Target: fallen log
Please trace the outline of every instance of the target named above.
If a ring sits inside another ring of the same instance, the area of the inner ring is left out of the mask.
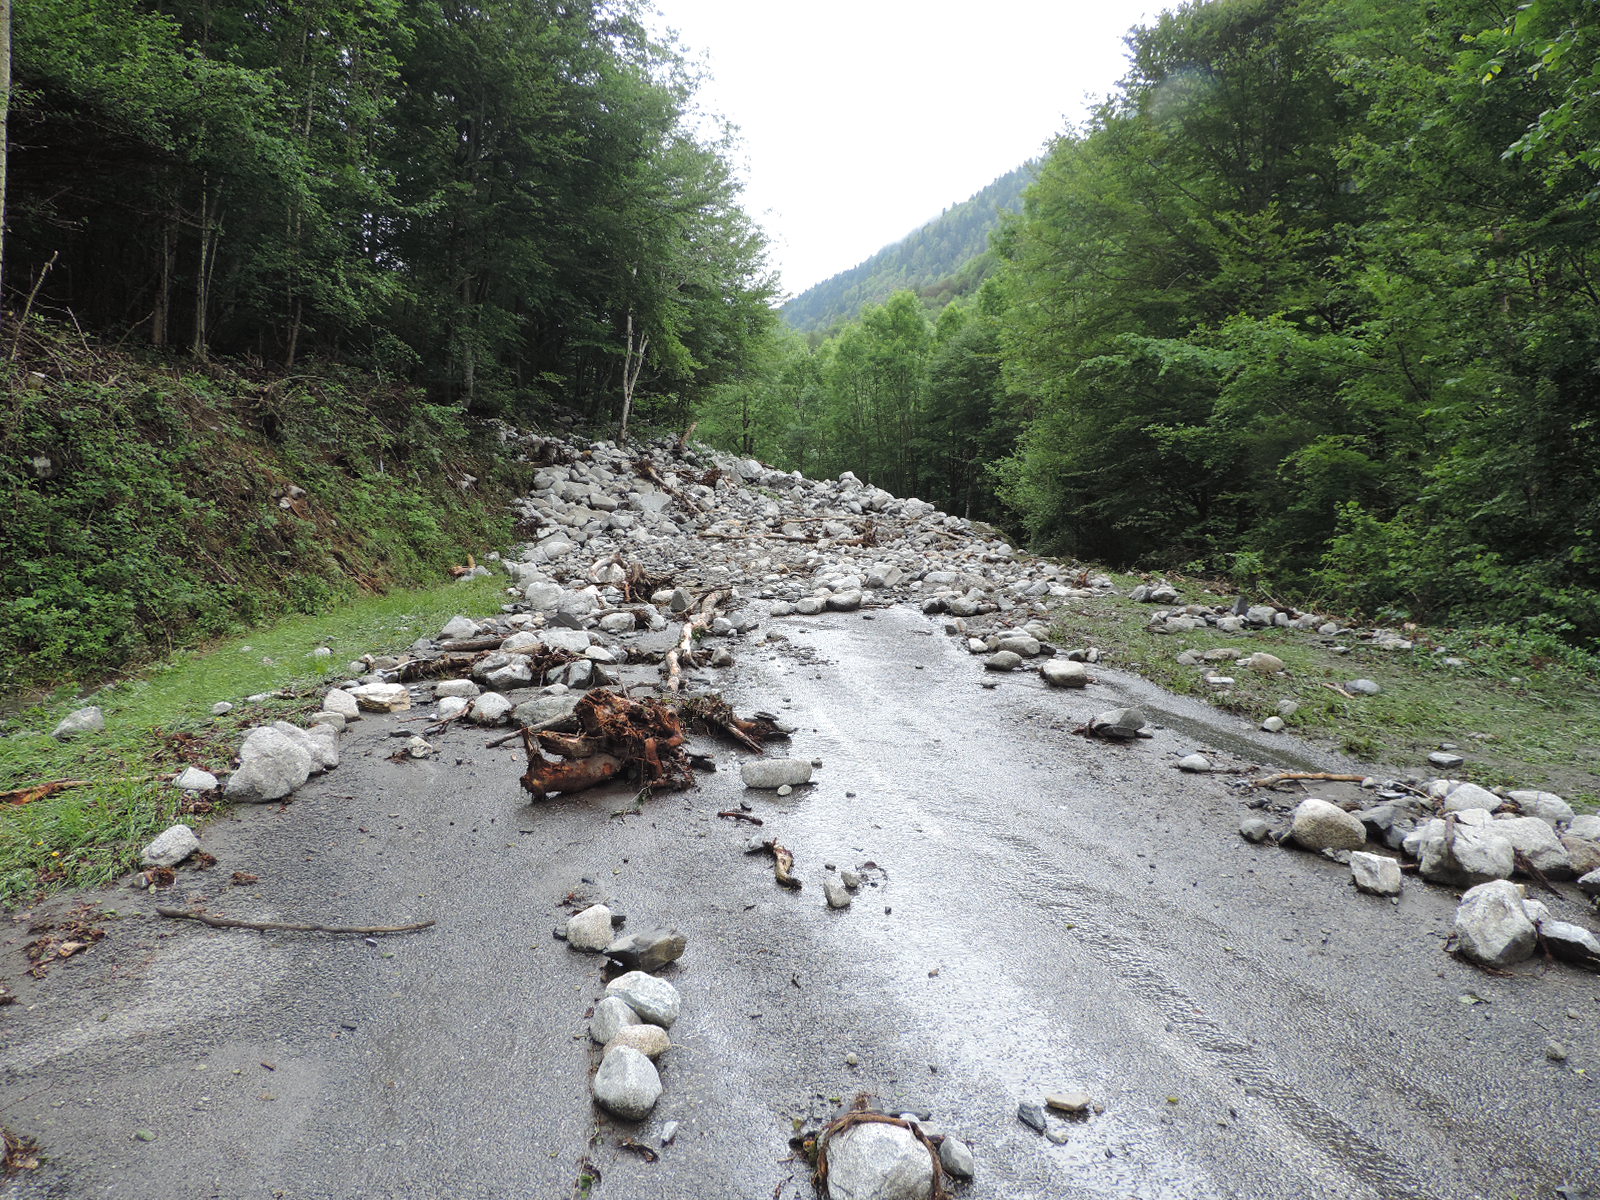
[[[678,643],[666,656],[665,663],[667,674],[665,686],[669,693],[676,693],[682,689],[682,667],[693,646],[696,631],[705,629],[714,617],[717,607],[727,594],[720,591],[712,591],[703,596],[685,621]]]
[[[611,755],[598,753],[585,758],[556,761],[545,759],[541,756],[531,757],[528,769],[521,778],[521,783],[535,801],[547,799],[550,794],[581,791],[613,781],[621,775],[625,765],[623,761]]]
[[[159,917],[192,920],[215,928],[240,928],[263,931],[319,932],[344,935],[380,935],[405,933],[429,928],[436,924],[436,919],[398,926],[333,926],[317,923],[301,923],[270,921],[257,921],[213,916],[202,912],[166,906],[156,906]]]

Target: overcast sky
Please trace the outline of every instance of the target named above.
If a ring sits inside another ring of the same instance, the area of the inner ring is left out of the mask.
[[[747,208],[768,230],[784,289],[792,294],[859,262],[1042,151],[1049,138],[1081,120],[1091,101],[1104,95],[1125,71],[1124,33],[1165,6],[1140,0],[1004,0],[986,5],[932,0],[654,0],[662,21],[709,70],[701,104],[739,126]]]

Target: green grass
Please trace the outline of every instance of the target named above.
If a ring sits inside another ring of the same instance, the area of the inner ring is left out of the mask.
[[[317,616],[292,616],[258,631],[178,654],[85,697],[64,693],[0,714],[0,791],[63,779],[90,779],[90,786],[70,789],[19,807],[0,806],[0,903],[15,904],[51,888],[102,884],[135,867],[140,847],[178,817],[186,796],[155,776],[195,765],[220,773],[227,770],[244,728],[273,719],[293,719],[314,712],[322,689],[347,675],[346,664],[366,653],[394,652],[438,631],[453,614],[480,616],[498,611],[504,579],[490,578],[357,599]],[[63,744],[49,735],[63,715],[89,703],[101,706],[107,729]],[[237,706],[224,717],[212,717],[211,705],[226,700]],[[246,696],[271,692],[271,700],[245,704]],[[317,646],[330,647],[332,658],[312,657]]]
[[[1152,614],[1165,606],[1136,603],[1122,596],[1070,602],[1055,614],[1055,635],[1063,645],[1092,644],[1112,653],[1111,664],[1132,670],[1174,692],[1205,698],[1217,706],[1256,721],[1274,714],[1280,699],[1294,699],[1301,707],[1288,722],[1290,731],[1369,763],[1432,773],[1425,756],[1442,743],[1455,743],[1469,762],[1452,773],[1489,786],[1544,787],[1564,795],[1578,807],[1600,808],[1600,688],[1589,664],[1555,659],[1474,636],[1471,631],[1415,631],[1413,651],[1382,651],[1350,635],[1336,640],[1352,653],[1336,655],[1315,632],[1274,628],[1227,634],[1211,628],[1176,634],[1156,634],[1146,627]],[[1205,682],[1206,668],[1180,665],[1175,658],[1184,649],[1206,650],[1228,647],[1273,653],[1286,663],[1285,673],[1272,678],[1226,662],[1213,664],[1216,673],[1236,679],[1236,685],[1221,693]],[[1232,595],[1207,594],[1199,582],[1168,576],[1188,603],[1225,603]],[[1349,699],[1328,687],[1358,678],[1371,678],[1384,689],[1378,696]],[[1126,593],[1139,579],[1115,576]],[[1465,658],[1466,666],[1445,666],[1445,657]]]

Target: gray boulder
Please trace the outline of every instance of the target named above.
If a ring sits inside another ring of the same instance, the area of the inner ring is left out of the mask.
[[[1552,793],[1534,790],[1514,790],[1509,793],[1509,799],[1515,802],[1525,816],[1536,817],[1554,826],[1567,824],[1576,818],[1572,807],[1560,796]]]
[[[1583,875],[1577,881],[1577,886],[1584,894],[1593,897],[1600,897],[1600,868]]]
[[[472,619],[459,615],[448,621],[439,634],[439,640],[463,639],[475,637],[477,633],[477,624]]]
[[[224,792],[228,799],[239,803],[263,803],[277,800],[289,795],[310,777],[314,765],[310,755],[299,743],[273,728],[263,726],[253,730],[245,737],[240,749],[240,767],[229,778]]]
[[[1452,886],[1467,887],[1510,878],[1515,868],[1513,847],[1508,840],[1495,834],[1490,827],[1457,824],[1452,839],[1447,840],[1444,820],[1434,820],[1422,829],[1418,847],[1419,874],[1430,881]]]
[[[1266,840],[1271,834],[1271,825],[1261,817],[1245,817],[1241,822],[1239,831],[1241,836],[1253,843],[1260,843]]]
[[[940,1159],[945,1171],[953,1177],[966,1180],[974,1178],[976,1166],[973,1152],[968,1144],[951,1136],[946,1136],[940,1144]]]
[[[850,589],[828,597],[826,604],[828,609],[832,611],[848,612],[860,610],[863,600],[863,595],[861,589]]]
[[[443,680],[435,686],[435,695],[440,698],[453,697],[472,699],[480,694],[480,688],[470,680],[464,679]]]
[[[330,712],[339,713],[349,720],[357,720],[360,715],[360,707],[355,697],[347,690],[336,688],[331,690],[323,697],[322,710]]]
[[[1428,787],[1429,796],[1443,799],[1442,811],[1459,813],[1475,809],[1492,812],[1502,804],[1501,798],[1474,783],[1456,780],[1435,780]]]
[[[670,1028],[679,1015],[681,1004],[679,993],[670,983],[640,971],[631,971],[612,981],[606,988],[606,995],[621,998],[646,1022]]]
[[[1329,802],[1318,798],[1307,798],[1295,809],[1289,833],[1290,839],[1303,848],[1315,852],[1329,849],[1355,851],[1366,844],[1365,827],[1358,818]]]
[[[89,706],[71,713],[60,721],[52,733],[53,738],[65,741],[84,734],[102,731],[105,727],[103,712],[98,706]]]
[[[928,1200],[934,1184],[934,1166],[932,1156],[926,1146],[906,1128],[876,1120],[853,1125],[826,1139],[825,1146],[828,1166],[827,1193],[829,1200]]]
[[[311,774],[317,774],[338,766],[339,756],[336,733],[331,726],[320,726],[307,730],[283,721],[276,721],[270,728],[292,741],[306,752],[312,763]]]
[[[1531,957],[1537,943],[1536,928],[1524,909],[1525,892],[1522,887],[1504,880],[1496,880],[1475,886],[1465,893],[1455,915],[1454,931],[1460,951],[1467,957],[1486,966],[1504,967]]]
[[[603,951],[613,940],[612,911],[605,904],[595,904],[569,917],[566,928],[566,939],[569,946],[575,949],[594,952]]]
[[[593,1041],[602,1046],[610,1044],[622,1029],[643,1024],[642,1020],[626,1002],[615,996],[606,996],[598,1003],[590,1022],[590,1035]]]
[[[593,1094],[597,1103],[609,1113],[627,1120],[643,1120],[653,1109],[662,1092],[660,1076],[654,1064],[646,1055],[628,1046],[616,1046],[606,1053],[593,1081]]]
[[[1382,690],[1381,686],[1375,681],[1365,678],[1348,681],[1345,685],[1345,690],[1355,695],[1374,696],[1380,694]]]
[[[471,701],[472,709],[470,719],[478,725],[488,727],[497,726],[506,722],[514,710],[513,702],[498,692],[488,692]]]
[[[656,971],[681,958],[686,949],[687,939],[682,933],[674,930],[657,929],[628,934],[610,941],[604,948],[605,955],[625,968],[648,973]]]
[[[1552,920],[1544,920],[1539,923],[1539,931],[1554,958],[1571,963],[1589,971],[1600,972],[1600,938],[1590,931],[1571,923]]]
[[[995,653],[985,660],[984,665],[986,669],[994,671],[1012,671],[1021,666],[1023,661],[1022,656],[1012,651],[1004,650]]]
[[[1552,878],[1571,878],[1572,864],[1569,854],[1549,824],[1537,817],[1527,816],[1496,820],[1484,828],[1510,842],[1514,851],[1522,855],[1534,869]]]
[[[1572,819],[1567,831],[1571,836],[1594,841],[1600,841],[1600,815],[1590,814],[1577,815]]]
[[[581,696],[577,692],[537,696],[520,704],[515,708],[513,716],[516,723],[523,726],[534,726],[571,716]]]
[[[192,828],[182,823],[167,828],[141,851],[141,864],[146,867],[172,867],[183,861],[202,847]]]
[[[173,783],[179,790],[203,792],[211,790],[218,786],[218,781],[215,775],[190,765]]]

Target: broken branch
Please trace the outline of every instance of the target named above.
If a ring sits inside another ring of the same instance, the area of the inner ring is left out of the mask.
[[[318,932],[346,935],[377,935],[407,933],[428,928],[436,924],[435,919],[404,925],[356,927],[352,926],[333,926],[317,923],[301,923],[270,921],[255,921],[214,916],[201,912],[166,906],[156,906],[156,912],[160,917],[193,920],[215,928],[241,928],[262,931]]]
[[[1349,782],[1362,783],[1366,776],[1361,775],[1318,772],[1286,772],[1247,781],[1251,787],[1271,787],[1285,782],[1296,781]]]

